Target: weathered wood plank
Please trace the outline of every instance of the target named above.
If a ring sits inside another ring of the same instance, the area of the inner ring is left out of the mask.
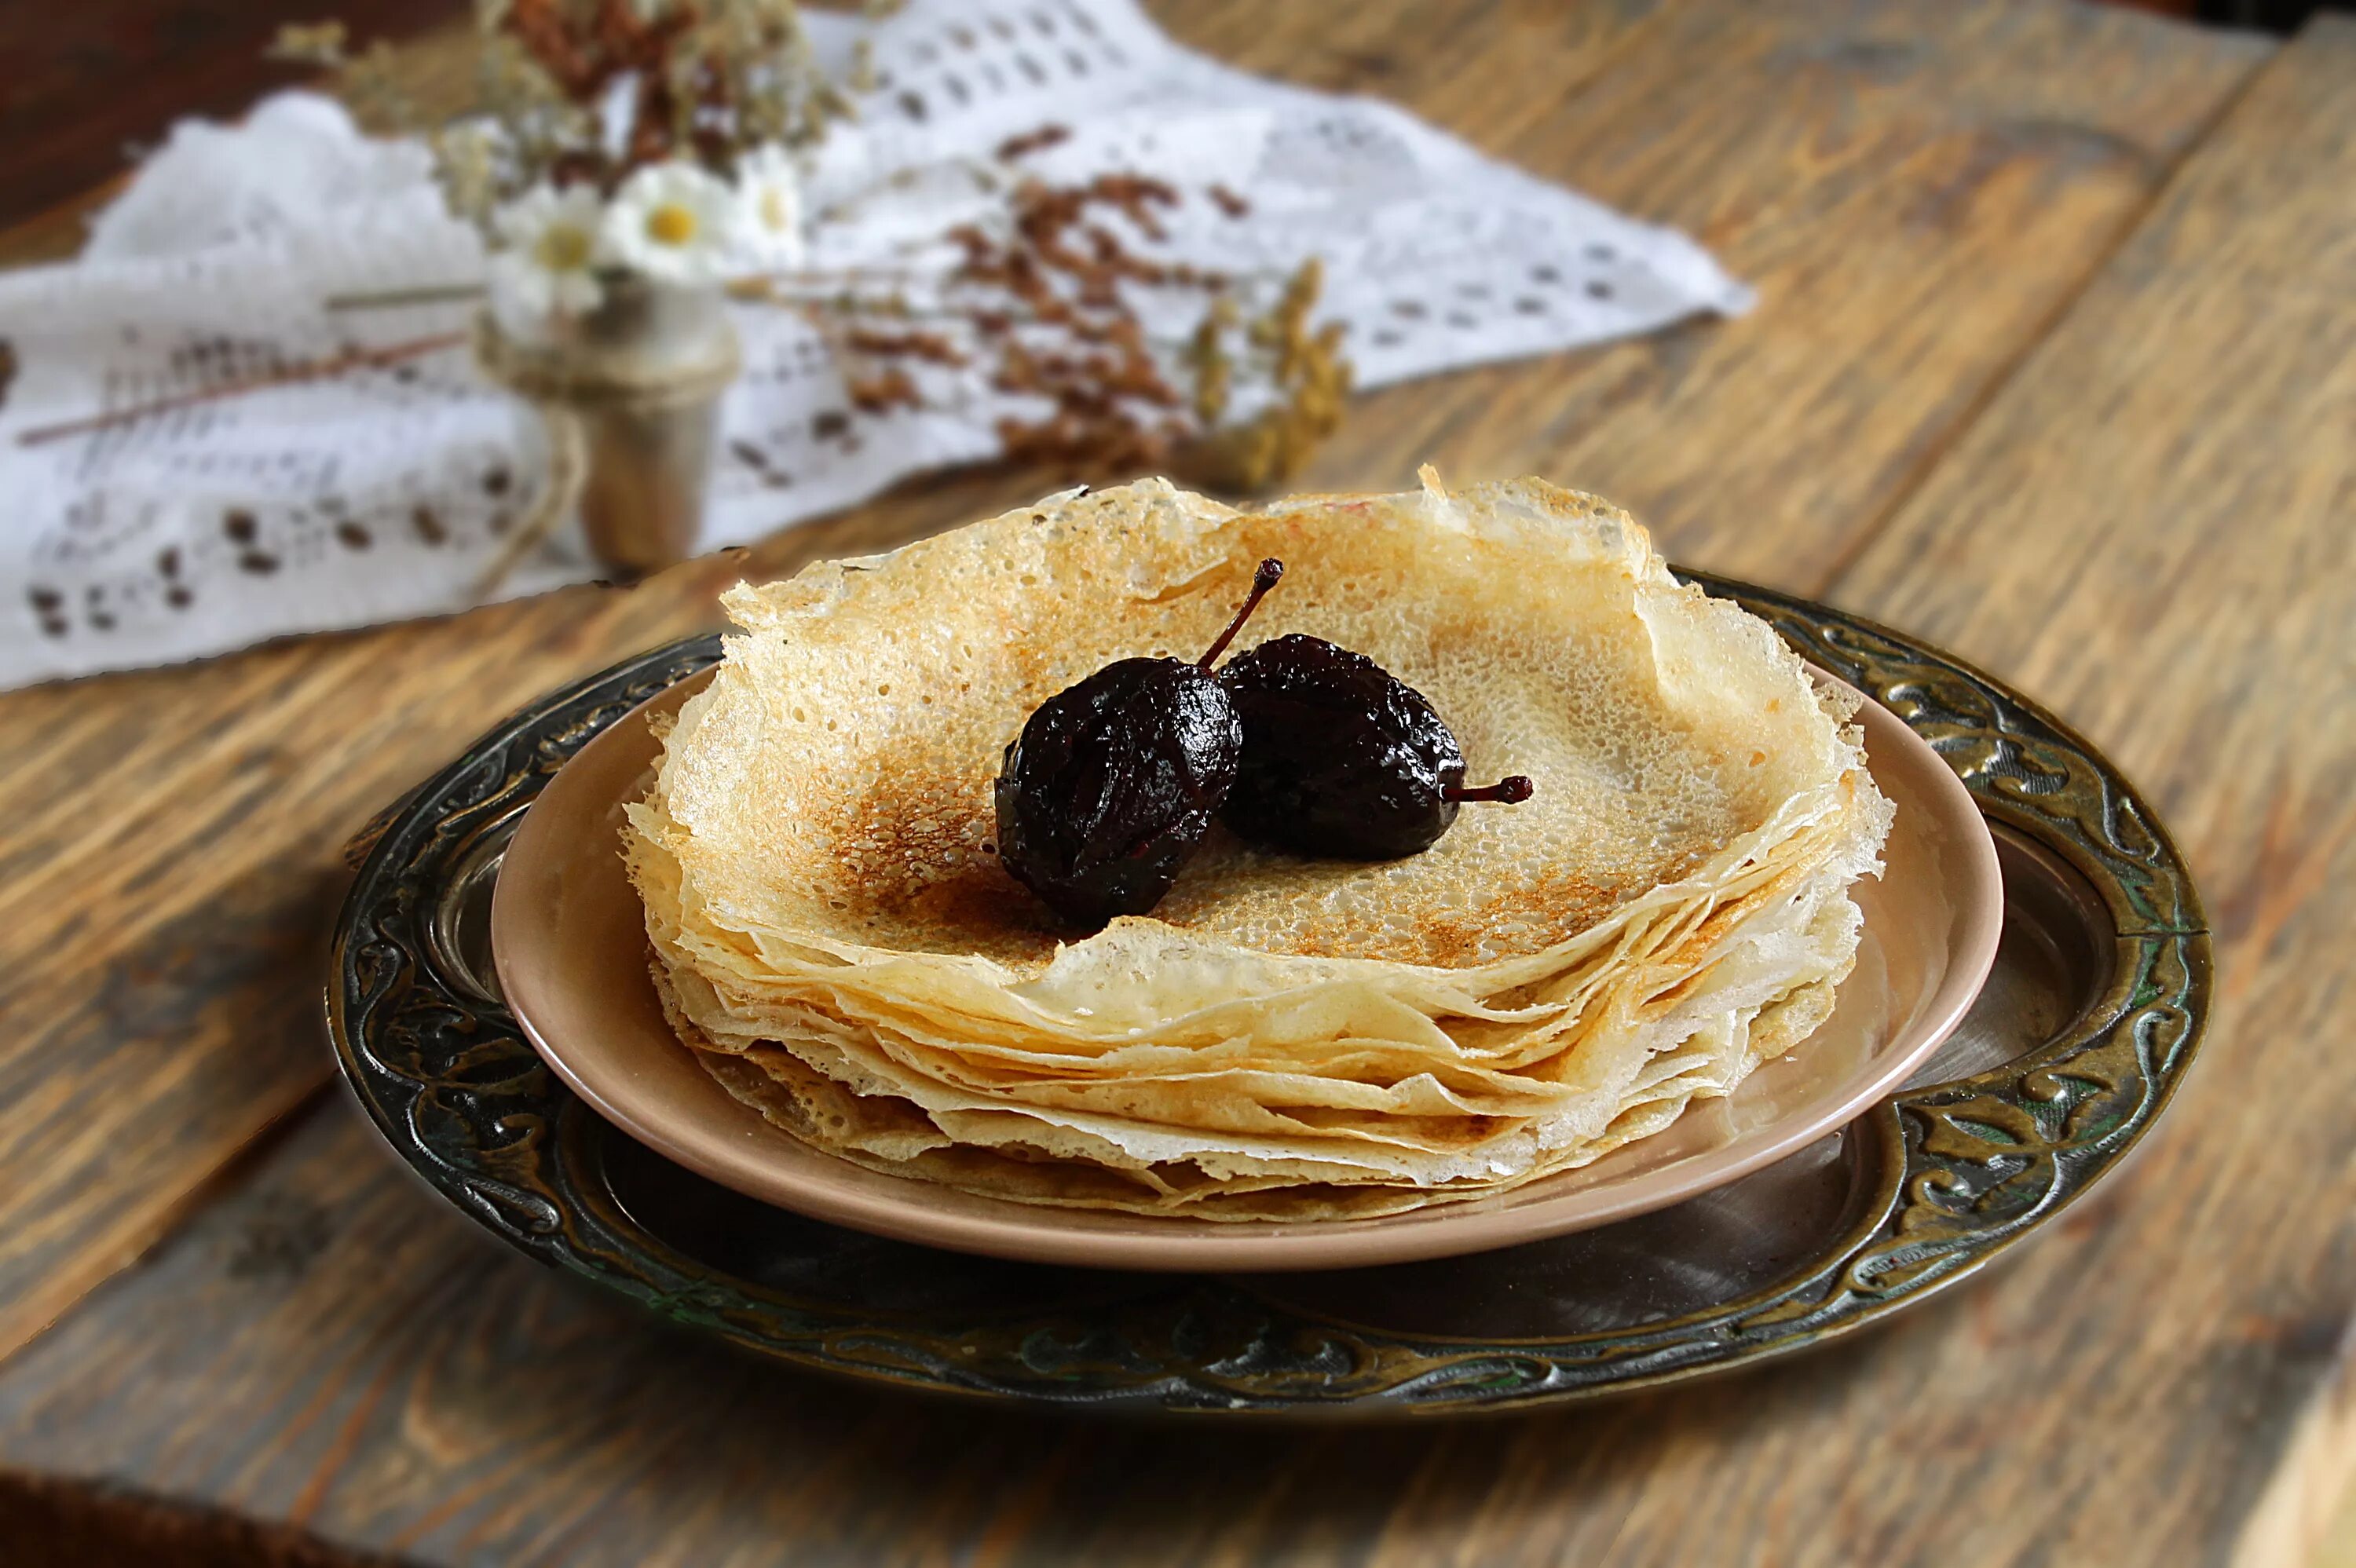
[[[1615,1522],[1575,1505],[1580,1488],[1623,1470],[1626,1416],[1368,1430],[1245,1429],[1058,1420],[802,1378],[686,1340],[500,1248],[391,1167],[356,1111],[339,1100],[312,1117],[256,1179],[183,1229],[147,1263],[24,1352],[0,1380],[0,1457],[70,1474],[104,1473],[434,1563],[497,1564],[1060,1563],[1395,1564],[1596,1560]]]
[[[1888,1347],[1878,1371],[1761,1428],[1729,1390],[1667,1412],[1653,1466],[1631,1488],[1621,1558],[1641,1564],[1736,1560],[1771,1519],[1796,1543],[1813,1521],[1838,1520],[1842,1562],[2303,1563],[2351,1467],[2346,1335],[2356,1319],[2356,1179],[2346,1109],[2356,1095],[2349,955],[2356,938],[2356,23],[2320,20],[2260,76],[2120,255],[1895,520],[1833,588],[1831,598],[1942,642],[2047,698],[2123,764],[2168,816],[2201,881],[2216,935],[2220,1004],[2207,1058],[2137,1168],[2083,1217],[1971,1298],[1951,1329]],[[1934,1492],[1973,1500],[1960,1511],[1927,1507]]]
[[[741,574],[784,572],[816,554],[868,550],[1028,499],[1055,484],[1051,475],[997,472],[917,484],[835,523],[797,531],[749,559],[701,561],[624,593],[584,588],[449,620],[294,642],[202,665],[0,695],[0,766],[19,805],[0,860],[0,1356],[161,1233],[210,1174],[325,1082],[330,1064],[316,1038],[316,984],[325,932],[341,883],[337,847],[370,813],[506,709],[625,653],[706,624],[716,591]],[[1326,6],[1335,50],[1330,58],[1302,42],[1317,15],[1289,11],[1282,26],[1261,26],[1258,6],[1228,0],[1187,14],[1201,34],[1302,49],[1317,73],[1332,79],[1357,69],[1355,40],[1368,25],[1414,29],[1408,0],[1368,10]],[[1645,8],[1600,2],[1463,47],[1505,59],[1507,44],[1543,37],[1564,80],[1575,80]],[[414,63],[428,94],[452,92],[453,37],[444,34]]]
[[[1466,478],[1537,472],[1619,499],[1656,529],[1681,561],[1806,591],[1867,538],[2083,281],[2266,46],[2250,37],[2191,31],[2115,9],[2040,1],[1950,5],[1812,0],[1771,5],[1699,0],[1662,10],[1573,98],[1525,100],[1496,135],[1483,134],[1482,83],[1460,78],[1461,125],[1490,149],[1643,217],[1686,228],[1761,292],[1761,307],[1739,323],[1702,323],[1587,355],[1474,370],[1363,399],[1347,437],[1310,476],[1336,487],[1403,485],[1428,456]]]
[[[1170,10],[1182,35],[1327,83],[1367,79],[1468,135],[1646,212],[1695,224],[1768,294],[1751,320],[1536,365],[1440,379],[1367,399],[1312,480],[1393,485],[1427,456],[1461,474],[1537,470],[1620,491],[1657,515],[1686,558],[1808,586],[1860,538],[1906,473],[2101,255],[2166,163],[2238,80],[2251,52],[2243,41],[2036,2],[1967,8],[1804,0],[1767,9],[1707,0],[1654,14],[1629,3],[1553,7],[1504,1],[1466,19],[1427,0],[1267,9],[1234,1]],[[0,1192],[27,1221],[0,1230],[0,1354],[158,1233],[192,1189],[325,1076],[303,1003],[341,836],[501,710],[628,649],[703,624],[714,589],[742,571],[778,572],[819,551],[872,548],[1027,497],[1044,479],[1001,473],[918,484],[829,527],[795,532],[741,562],[697,562],[625,594],[582,589],[446,621],[311,640],[187,667],[0,696],[0,744],[20,802],[0,893]],[[1547,80],[1588,83],[1566,101],[1542,90]]]
[[[1648,1479],[1716,1456],[1728,1529],[1812,1526],[1771,1501],[1801,1433],[1857,1467],[1859,1448],[1824,1437],[1828,1411],[1888,1399],[1968,1320],[1951,1306],[1854,1352],[1718,1389],[1571,1417],[1458,1431],[1200,1437],[882,1404],[711,1357],[492,1252],[381,1164],[342,1108],[314,1119],[253,1184],[11,1363],[0,1379],[0,1456],[73,1471],[109,1470],[420,1554],[486,1561],[658,1560],[766,1561],[781,1541],[823,1561],[1537,1561],[1593,1555],[1664,1508]],[[1481,141],[1645,213],[1694,224],[1769,293],[1757,317],[1537,367],[1477,373],[1371,398],[1323,464],[1324,482],[1392,484],[1424,455],[1466,473],[1539,468],[1625,495],[1661,518],[1683,555],[1805,587],[1829,574],[2080,283],[2247,64],[2244,44],[2062,7],[1694,4],[1586,39],[1604,69],[1567,104],[1480,91],[1475,67],[1526,80],[1567,10],[1505,4],[1483,52],[1430,75],[1410,37],[1457,37],[1428,7],[1398,7],[1365,59],[1347,7],[1290,42],[1255,42],[1265,10],[1239,5],[1175,16],[1182,32],[1331,81],[1353,73]],[[0,1049],[0,1189],[36,1231],[0,1230],[0,1349],[21,1340],[167,1222],[189,1192],[325,1070],[305,1017],[317,972],[294,948],[320,923],[341,833],[504,708],[619,652],[695,625],[724,581],[936,527],[1039,489],[1035,476],[985,475],[928,484],[734,562],[699,562],[626,594],[581,589],[520,606],[0,699],[0,758],[32,756],[16,789],[31,815],[0,886],[0,974],[13,988]],[[1989,126],[2043,119],[2062,129],[1989,150]],[[105,996],[145,997],[119,1029]]]

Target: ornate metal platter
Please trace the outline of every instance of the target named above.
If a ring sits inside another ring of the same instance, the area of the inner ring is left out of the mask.
[[[2210,1002],[2210,938],[2188,875],[2156,818],[2106,760],[2035,704],[1932,648],[1831,609],[1740,584],[1695,578],[1768,620],[1804,656],[1893,709],[1957,769],[1993,825],[2005,869],[2006,927],[1995,971],[1965,1024],[1905,1092],[1794,1157],[1678,1207],[1602,1229],[1466,1259],[1324,1274],[1180,1278],[1040,1267],[948,1253],[834,1229],[755,1203],[668,1163],[597,1120],[543,1067],[498,997],[486,935],[490,892],[508,836],[544,783],[593,735],[655,692],[718,658],[718,637],[693,638],[628,661],[507,720],[382,818],[337,930],[327,1004],[344,1072],[392,1147],[438,1189],[510,1244],[745,1349],[798,1364],[928,1389],[1072,1406],[1265,1413],[1475,1410],[1558,1401],[1720,1371],[1815,1343],[1879,1319],[1969,1274],[2051,1220],[2117,1164],[2161,1112],[2194,1055]]]

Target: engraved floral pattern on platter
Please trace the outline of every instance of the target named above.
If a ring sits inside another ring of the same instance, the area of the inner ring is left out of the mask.
[[[644,1228],[616,1200],[600,1172],[602,1125],[549,1074],[458,948],[444,911],[460,879],[486,875],[516,816],[573,752],[641,700],[717,659],[717,638],[699,638],[647,654],[509,719],[392,815],[362,869],[339,933],[328,1007],[337,1046],[363,1104],[409,1161],[490,1229],[526,1252],[626,1294],[666,1316],[793,1362],[912,1385],[1023,1400],[1206,1411],[1280,1411],[1307,1407],[1469,1408],[1556,1399],[1664,1381],[1775,1355],[1861,1326],[1973,1271],[2072,1201],[2150,1126],[2190,1062],[2210,1000],[2209,943],[2196,895],[2165,834],[2118,773],[2050,715],[1944,656],[1864,622],[1762,590],[1701,579],[1768,620],[1805,656],[1889,704],[1954,763],[1994,822],[2076,869],[2115,925],[2109,986],[2053,1037],[1995,1070],[1905,1093],[1865,1118],[1867,1200],[1847,1227],[1763,1290],[1654,1322],[1542,1339],[1458,1340],[1333,1320],[1226,1280],[1108,1279],[1076,1305],[872,1309],[837,1291],[767,1288],[698,1263]],[[951,1279],[971,1261],[918,1253],[909,1264]]]

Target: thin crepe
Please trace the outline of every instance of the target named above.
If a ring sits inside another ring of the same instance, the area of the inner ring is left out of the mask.
[[[1736,1083],[1821,1020],[1858,944],[1848,883],[1875,866],[1890,812],[1867,773],[1849,712],[1761,622],[1672,580],[1641,528],[1608,505],[1529,480],[1449,495],[1428,478],[1424,492],[1391,497],[1308,497],[1243,514],[1154,481],[1042,504],[872,560],[829,564],[723,601],[741,626],[710,687],[684,708],[626,839],[663,988],[681,1033],[735,1093],[819,1147],[960,1186],[1053,1201],[1259,1219],[1473,1195],[1586,1161]],[[991,788],[1001,747],[1037,702],[1115,656],[1194,651],[1210,640],[1263,555],[1290,566],[1250,635],[1307,631],[1363,651],[1430,696],[1462,741],[1473,777],[1528,773],[1537,791],[1526,805],[1473,807],[1425,855],[1377,866],[1269,855],[1217,834],[1157,910],[1075,941],[991,859]]]

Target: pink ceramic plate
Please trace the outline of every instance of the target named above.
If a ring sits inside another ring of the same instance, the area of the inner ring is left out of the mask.
[[[676,709],[703,680],[699,677],[650,701],[587,744],[541,792],[505,852],[490,922],[497,968],[508,1004],[548,1064],[605,1117],[675,1162],[755,1198],[838,1225],[953,1250],[1060,1264],[1141,1270],[1255,1271],[1353,1267],[1484,1251],[1591,1227],[1675,1204],[1797,1151],[1895,1091],[1960,1021],[1993,963],[2003,914],[1996,848],[1969,794],[1937,754],[1887,709],[1868,700],[1861,714],[1872,773],[1898,808],[1882,876],[1854,890],[1865,919],[1860,953],[1828,1022],[1798,1049],[1760,1069],[1730,1097],[1697,1104],[1667,1129],[1583,1167],[1494,1197],[1378,1218],[1290,1223],[1230,1223],[1026,1206],[866,1170],[803,1145],[728,1095],[670,1033],[648,977],[641,912],[617,851],[622,804],[642,794],[657,751],[648,719]]]

